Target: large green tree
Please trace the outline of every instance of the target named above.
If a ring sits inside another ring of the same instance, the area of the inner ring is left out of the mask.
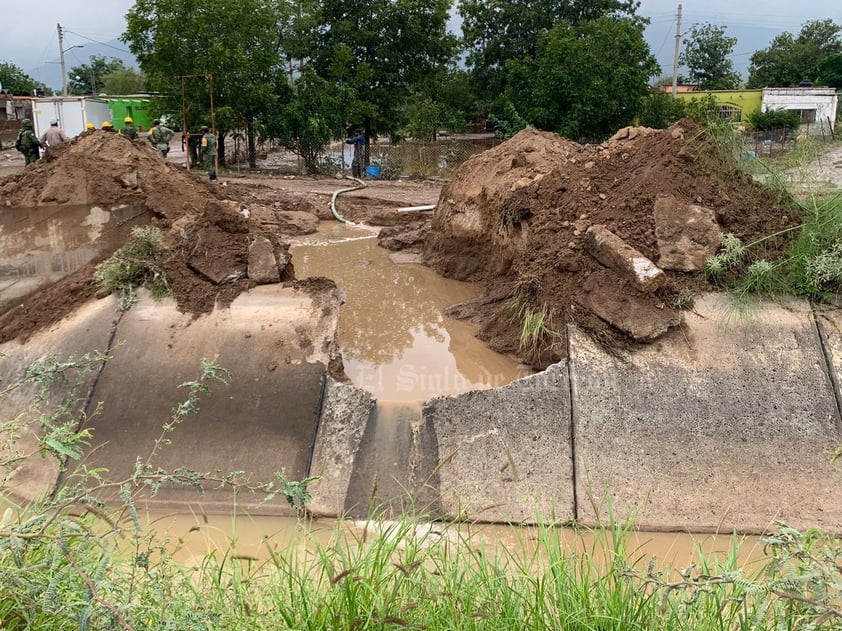
[[[689,77],[692,83],[697,83],[702,90],[730,90],[739,87],[740,77],[729,58],[737,42],[737,38],[726,36],[726,26],[718,26],[709,24],[696,24],[691,27],[689,34],[683,41],[684,48],[680,56],[680,63],[688,69]]]
[[[271,0],[137,0],[126,16],[127,30],[123,37],[147,78],[147,87],[172,97],[173,102],[180,102],[182,75],[208,75],[187,80],[191,111],[204,111],[204,122],[210,122],[210,94],[206,91],[212,77],[217,129],[219,133],[219,160],[224,163],[225,153],[224,134],[236,126],[246,129],[250,166],[255,166],[255,126],[282,107],[289,93],[286,74],[289,55],[284,48],[284,37],[290,30],[292,8],[288,3]]]
[[[107,59],[103,56],[91,56],[89,63],[71,67],[69,71],[67,84],[69,93],[74,95],[91,94],[104,91],[104,76],[114,73],[126,71],[127,67],[122,60],[115,58]]]
[[[309,54],[311,63],[319,76],[351,90],[356,96],[355,103],[347,113],[348,123],[363,123],[367,137],[396,134],[404,121],[404,104],[418,85],[452,59],[456,50],[456,39],[446,30],[450,0],[317,0],[311,49]]]
[[[797,37],[786,31],[774,38],[769,47],[755,52],[751,57],[747,86],[751,88],[774,87],[795,87],[804,79],[814,80],[818,78],[819,65],[822,60],[830,55],[842,52],[842,26],[830,19],[806,21]]]
[[[96,87],[98,92],[103,92],[107,94],[118,95],[136,94],[145,90],[145,77],[143,73],[133,68],[127,68],[114,71],[103,76],[101,86]]]
[[[9,62],[0,62],[0,84],[4,90],[10,91],[13,95],[26,96],[32,96],[36,89],[44,89],[44,85],[28,75],[19,67]]]
[[[648,79],[661,71],[644,38],[642,26],[634,20],[611,17],[602,17],[577,24],[561,23],[539,38],[535,59],[513,60],[508,63],[508,95],[520,113],[531,123],[541,129],[555,131],[574,139],[598,140],[631,123],[640,110],[643,100],[649,92]]]
[[[833,87],[838,89],[842,87],[842,53],[834,53],[823,58],[819,63],[817,67],[817,80],[822,85]]]
[[[604,16],[631,18],[637,20],[636,12],[639,7],[637,0],[459,0],[458,11],[462,19],[463,42],[468,53],[467,62],[483,88],[485,98],[492,100],[503,91],[505,85],[506,63],[512,60],[529,60],[535,57],[540,36],[547,33],[557,24],[568,24],[575,25]]]

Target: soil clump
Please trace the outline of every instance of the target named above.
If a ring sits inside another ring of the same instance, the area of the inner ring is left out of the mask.
[[[758,185],[728,156],[721,155],[694,122],[685,119],[667,129],[625,128],[601,145],[580,145],[553,134],[528,128],[501,145],[468,159],[458,170],[454,179],[444,186],[423,249],[425,261],[442,275],[483,283],[486,291],[480,299],[451,308],[449,314],[481,323],[479,337],[500,352],[509,353],[534,366],[544,367],[567,356],[566,324],[577,324],[611,349],[651,340],[680,324],[677,298],[682,289],[711,290],[696,264],[717,251],[722,233],[733,233],[745,243],[794,225],[796,216],[786,200]],[[648,287],[633,277],[635,270],[663,270],[667,278]],[[590,247],[595,229],[608,236],[599,242],[622,244],[606,254]],[[766,242],[765,258],[776,258],[785,246],[783,239]],[[609,264],[626,256],[622,264]]]
[[[164,267],[172,295],[181,311],[197,315],[211,311],[216,304],[227,305],[242,292],[255,284],[248,276],[249,247],[256,239],[265,238],[271,242],[282,282],[294,277],[283,235],[314,231],[317,223],[314,217],[293,206],[289,211],[258,205],[247,208],[230,198],[225,189],[168,162],[144,139],[133,141],[120,135],[97,130],[80,136],[65,144],[49,149],[43,158],[19,173],[0,180],[0,208],[64,205],[93,205],[111,208],[123,205],[143,206],[153,213],[152,223],[161,229],[168,254]],[[0,343],[17,338],[27,339],[33,332],[57,322],[98,293],[93,278],[93,267],[111,253],[105,253],[102,257],[69,276],[37,292],[0,316]]]

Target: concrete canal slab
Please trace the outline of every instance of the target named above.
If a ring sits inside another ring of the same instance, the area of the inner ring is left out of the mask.
[[[313,514],[323,516],[344,516],[350,480],[354,472],[354,465],[365,432],[375,408],[375,400],[369,392],[328,378],[325,388],[321,413],[309,475],[320,478],[309,487],[313,498],[308,508]]]
[[[0,345],[0,392],[20,380],[33,363],[53,356],[56,361],[76,363],[87,354],[93,359],[98,353],[106,353],[120,315],[115,297],[86,303],[70,316],[51,328],[40,331],[24,343],[16,340]],[[24,460],[20,469],[8,485],[9,490],[25,502],[42,497],[51,491],[59,475],[58,463],[50,458],[41,458],[37,452],[37,440],[34,426],[30,426],[28,431],[23,431],[15,446],[20,452],[34,454]],[[41,408],[45,413],[72,396],[75,401],[71,408],[78,421],[102,368],[102,361],[92,361],[88,363],[89,370],[79,371],[68,368],[55,382]],[[31,409],[37,393],[36,385],[28,385],[5,393],[0,398],[0,423],[19,417],[21,420],[38,418]]]
[[[711,294],[697,298],[694,311],[685,313],[686,325],[657,342],[618,359],[607,354],[584,335],[571,329],[570,356],[576,460],[576,489],[580,520],[593,523],[597,514],[588,497],[594,498],[604,519],[609,508],[606,496],[616,517],[634,516],[642,528],[667,529],[763,531],[778,520],[795,527],[817,526],[842,531],[842,467],[830,463],[824,451],[840,443],[839,415],[827,366],[810,307],[805,302],[763,303],[735,316],[724,296]]]
[[[200,377],[203,357],[231,371],[230,386],[210,380],[211,396],[200,396],[199,413],[190,415],[166,437],[172,444],[161,447],[152,462],[168,472],[183,467],[202,472],[244,471],[252,482],[272,482],[276,471],[284,471],[289,480],[300,480],[307,475],[326,371],[334,343],[339,302],[335,289],[313,293],[267,284],[240,295],[229,307],[195,319],[179,312],[171,299],[158,303],[146,297],[124,315],[116,332],[113,359],[108,362],[95,389],[93,402],[104,401],[104,411],[90,423],[95,429],[94,447],[87,456],[88,466],[107,467],[110,479],[121,480],[133,475],[137,458],[146,460],[174,408],[186,398],[188,389],[177,386]],[[189,507],[194,511],[229,512],[235,505],[257,514],[284,514],[290,510],[282,497],[260,506],[263,495],[240,494],[236,499],[230,490],[209,488],[201,497],[191,488],[166,486],[148,504],[154,508]]]
[[[431,426],[437,443],[439,463],[437,473],[442,510],[447,516],[489,522],[533,522],[537,519],[567,521],[575,517],[569,381],[567,363],[559,363],[539,374],[523,378],[504,387],[433,399],[426,402],[423,409],[424,421]]]

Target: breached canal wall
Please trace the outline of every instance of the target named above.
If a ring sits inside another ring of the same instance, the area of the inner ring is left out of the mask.
[[[609,354],[580,332],[571,329],[568,360],[501,388],[432,399],[415,408],[386,413],[368,393],[325,377],[338,310],[304,292],[277,287],[248,292],[226,309],[194,320],[147,300],[120,316],[112,299],[91,304],[53,330],[43,332],[24,345],[9,343],[0,348],[8,357],[0,363],[0,376],[6,384],[32,359],[53,351],[65,355],[105,349],[113,357],[83,384],[80,396],[89,410],[103,400],[103,413],[90,419],[96,435],[87,464],[108,467],[114,477],[129,475],[138,456],[146,456],[168,412],[184,397],[177,384],[195,377],[201,357],[212,358],[233,373],[231,386],[217,385],[199,414],[177,427],[160,466],[249,471],[254,481],[270,480],[282,468],[289,479],[320,476],[310,487],[314,514],[365,516],[373,509],[418,510],[437,517],[490,521],[530,522],[537,519],[591,523],[608,515],[633,516],[643,528],[669,530],[764,530],[778,520],[798,528],[813,525],[842,533],[842,465],[833,465],[825,452],[841,443],[839,374],[842,369],[842,311],[814,311],[807,302],[765,303],[735,314],[721,295],[702,296],[685,316],[685,325],[665,338],[628,354]],[[260,499],[212,489],[203,497],[189,489],[162,489],[154,501],[161,505],[211,511],[230,510],[234,504],[256,513],[282,514],[291,510],[280,500],[261,505]],[[48,492],[58,477],[57,469],[31,458],[15,481],[17,494],[32,498]],[[32,392],[22,391],[2,401],[6,415],[24,409]]]

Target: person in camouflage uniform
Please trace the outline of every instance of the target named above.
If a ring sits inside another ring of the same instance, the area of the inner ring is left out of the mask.
[[[25,161],[25,165],[29,165],[39,159],[40,155],[40,149],[45,147],[33,131],[31,119],[22,119],[22,127],[15,144],[15,148],[24,155]]]
[[[148,135],[151,144],[166,158],[169,150],[169,143],[171,138],[174,134],[174,131],[163,125],[159,119],[153,120],[153,126]]]
[[[201,142],[201,151],[203,160],[208,172],[210,181],[215,181],[217,178],[216,168],[217,142],[215,135],[210,131],[207,125],[200,127],[203,134]]]
[[[127,137],[132,140],[136,140],[139,134],[137,128],[134,127],[132,117],[125,117],[124,122],[125,123],[124,127],[120,130],[120,134]]]

